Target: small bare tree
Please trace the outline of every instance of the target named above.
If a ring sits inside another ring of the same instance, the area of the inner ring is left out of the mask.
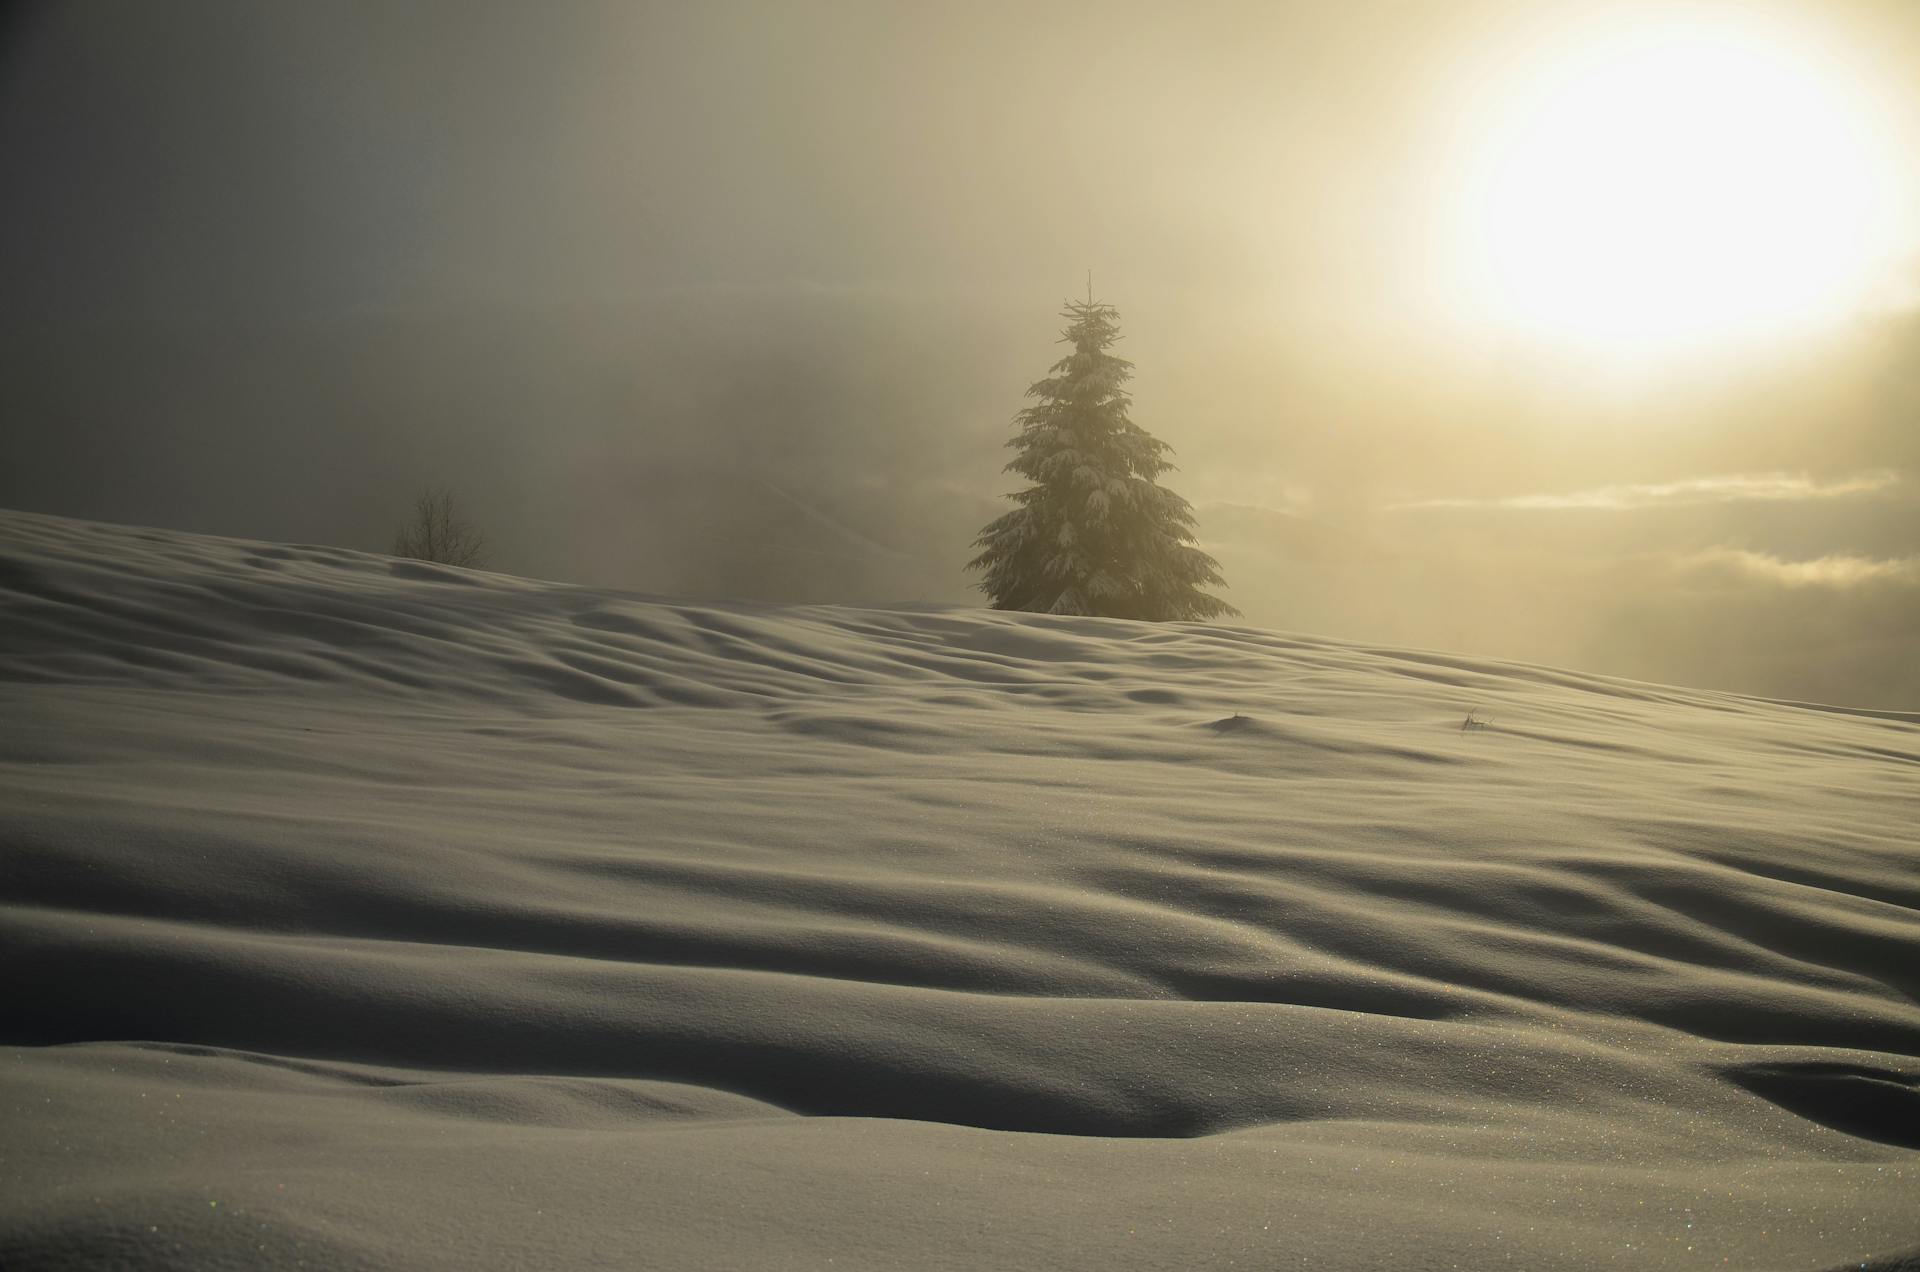
[[[395,556],[462,567],[479,568],[486,563],[487,547],[484,535],[462,516],[450,489],[443,486],[428,486],[417,496],[411,517],[397,529],[392,552]]]

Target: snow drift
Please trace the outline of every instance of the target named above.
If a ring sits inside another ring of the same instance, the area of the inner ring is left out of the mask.
[[[675,603],[320,548],[260,544],[0,513],[0,1265],[73,1266],[1088,1268],[1822,1268],[1920,1245],[1920,722],[1246,629],[1015,615]]]

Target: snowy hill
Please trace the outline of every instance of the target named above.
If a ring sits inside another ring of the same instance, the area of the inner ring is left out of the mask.
[[[1920,722],[1246,629],[938,611],[688,605],[318,548],[261,544],[2,513],[0,549],[0,1266],[507,1268],[1827,1268],[1920,1246]]]

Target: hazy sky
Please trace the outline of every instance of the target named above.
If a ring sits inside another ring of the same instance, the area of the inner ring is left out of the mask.
[[[1056,310],[1086,279],[1121,309],[1139,422],[1175,446],[1185,493],[1249,623],[1453,648],[1756,692],[1920,709],[1920,177],[1920,4],[1818,0],[1803,4],[1359,2],[1166,5],[126,3],[15,9],[0,32],[0,504],[84,516],[380,549],[420,483],[450,482],[494,537],[500,568],[660,592],[769,599],[966,602],[968,539],[995,512],[1010,418],[1055,354]]]

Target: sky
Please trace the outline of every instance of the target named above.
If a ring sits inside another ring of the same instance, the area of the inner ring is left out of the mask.
[[[383,550],[419,488],[446,483],[490,536],[498,569],[677,596],[860,604],[981,603],[962,564],[1013,480],[999,470],[1024,391],[1056,357],[1061,305],[1088,286],[1120,309],[1138,422],[1174,447],[1180,491],[1251,625],[1535,661],[1769,696],[1920,710],[1920,6],[1898,0],[1766,4],[1489,0],[1161,5],[127,3],[15,5],[0,27],[0,506],[209,532]]]

